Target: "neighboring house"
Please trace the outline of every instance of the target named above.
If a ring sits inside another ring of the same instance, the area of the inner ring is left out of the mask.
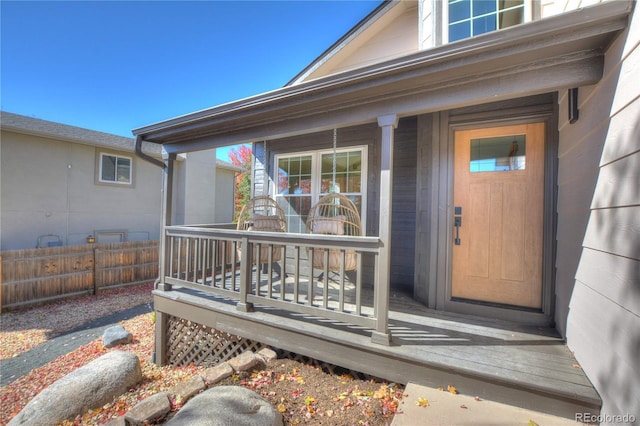
[[[215,223],[229,223],[233,222],[235,210],[235,204],[236,176],[243,171],[243,168],[222,160],[216,160],[216,174],[215,193],[216,199],[225,201],[216,203],[215,210]]]
[[[640,418],[640,102],[640,12],[633,1],[484,1],[386,1],[281,89],[134,130],[139,139],[164,146],[167,173],[171,173],[176,155],[207,147],[252,142],[254,151],[253,192],[274,197],[287,214],[290,235],[240,233],[244,244],[286,244],[297,289],[300,256],[310,244],[344,248],[339,238],[299,235],[311,206],[328,190],[328,180],[334,171],[341,190],[358,204],[367,237],[350,240],[350,247],[364,254],[356,282],[374,283],[373,325],[363,320],[358,307],[352,320],[342,315],[344,282],[333,290],[341,292],[337,309],[327,301],[327,277],[319,281],[322,304],[300,302],[298,291],[290,298],[244,268],[240,288],[214,285],[219,277],[192,279],[175,265],[174,241],[223,241],[230,235],[203,228],[173,227],[166,221],[167,248],[156,305],[159,315],[157,358],[166,363],[164,317],[180,317],[367,372],[385,371],[386,378],[435,384],[435,377],[455,377],[471,391],[487,392],[497,399],[527,405],[516,393],[529,385],[531,402],[545,394],[552,395],[541,404],[571,417],[579,407],[559,409],[557,405],[577,399],[600,410],[602,423],[612,423],[625,414]],[[516,342],[470,343],[479,318],[495,321],[490,330],[515,330],[520,324],[558,330],[598,394],[581,394],[589,385],[567,385],[579,371],[562,369],[566,364],[546,347],[532,357]],[[250,313],[254,303],[373,328],[372,341],[392,346],[372,345],[353,332],[346,338],[328,324],[318,330],[296,318],[270,322],[269,312]],[[189,299],[189,309],[201,302],[202,312],[190,311],[171,295],[174,284],[238,299],[238,311],[228,311],[226,305]],[[407,292],[431,311],[388,320],[388,294]],[[407,330],[426,320],[432,332],[421,345],[412,343]],[[445,320],[458,324],[459,340],[448,345],[439,340],[456,334],[441,323]],[[553,390],[567,387],[572,390],[552,397]],[[319,283],[310,278],[309,289]],[[499,382],[506,390],[492,388]]]
[[[97,243],[124,241],[157,240],[160,234],[162,169],[136,155],[133,139],[5,112],[0,115],[1,183],[1,251],[58,245],[84,244],[91,235]],[[181,162],[180,171],[210,190],[210,197],[203,197],[202,192],[182,201],[181,210],[196,210],[203,222],[217,222],[217,207],[233,205],[233,196],[220,190],[220,202],[215,202],[215,150],[187,154],[192,161]],[[161,162],[161,151],[156,144],[144,144],[143,152]],[[229,221],[230,214],[226,212],[219,220]],[[227,171],[223,171],[223,180],[227,181]]]

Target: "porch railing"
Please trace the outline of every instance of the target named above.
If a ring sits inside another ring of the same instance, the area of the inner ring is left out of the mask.
[[[175,285],[197,290],[235,301],[238,310],[250,312],[255,304],[313,317],[325,318],[372,329],[373,341],[385,344],[391,339],[388,330],[388,282],[380,283],[378,277],[380,240],[376,237],[353,237],[272,232],[240,231],[217,225],[199,226],[171,226],[165,228],[164,262],[161,266],[161,288],[168,290]],[[346,257],[356,255],[356,270],[345,271]],[[313,256],[324,256],[323,268],[313,268]],[[373,299],[364,296],[363,285],[373,285]],[[339,268],[329,269],[329,255],[338,260]]]

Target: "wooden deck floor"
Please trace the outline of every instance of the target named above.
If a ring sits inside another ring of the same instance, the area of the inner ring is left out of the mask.
[[[600,399],[568,348],[554,330],[547,328],[530,328],[497,321],[432,311],[403,294],[392,292],[390,318],[391,346],[372,343],[370,330],[348,324],[286,312],[277,309],[256,306],[254,312],[239,312],[233,302],[189,289],[175,288],[168,292],[155,291],[154,301],[156,310],[303,355],[399,383],[412,382],[436,388],[454,385],[460,393],[572,418],[576,412],[599,413]]]

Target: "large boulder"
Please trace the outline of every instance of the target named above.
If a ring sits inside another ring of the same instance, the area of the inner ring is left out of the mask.
[[[218,386],[203,392],[188,401],[183,407],[165,426],[226,426],[231,425],[254,426],[283,426],[283,419],[281,413],[255,392],[240,386]]]
[[[76,370],[55,382],[37,395],[7,425],[50,425],[67,420],[73,419],[91,409],[99,407],[125,392],[131,387],[137,384],[142,378],[141,366],[138,357],[132,353],[120,351],[112,351]]]

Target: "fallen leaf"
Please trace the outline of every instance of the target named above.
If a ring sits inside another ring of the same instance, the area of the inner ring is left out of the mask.
[[[450,392],[452,394],[458,394],[458,393],[457,389],[453,386],[452,385],[448,385],[447,388],[448,392]]]
[[[416,401],[416,405],[421,407],[425,407],[429,406],[429,404],[428,400],[422,397],[421,397]]]
[[[465,409],[469,408],[465,405],[463,404],[459,406],[461,407],[459,408]]]
[[[474,400],[477,401],[481,401],[481,398],[479,396],[475,396]]]
[[[445,390],[441,387],[438,387],[437,389],[438,391],[442,391]]]
[[[528,422],[528,426],[539,426],[536,422],[530,419]]]
[[[284,404],[281,403],[277,405],[277,409],[280,413],[284,413],[286,412],[286,408]]]

